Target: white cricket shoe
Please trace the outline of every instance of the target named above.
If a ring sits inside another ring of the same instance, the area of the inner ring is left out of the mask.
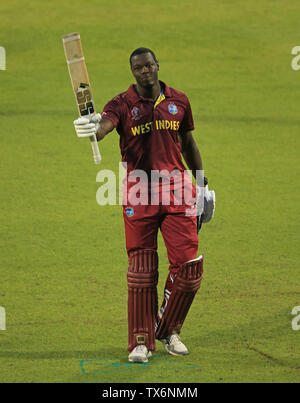
[[[144,345],[138,345],[132,350],[128,357],[129,361],[129,362],[140,363],[144,363],[148,362],[148,358],[152,355],[151,351],[148,351],[147,347]]]
[[[189,352],[185,345],[181,342],[179,335],[176,333],[174,333],[170,335],[165,339],[160,340],[169,354],[177,356],[181,356],[189,354]]]

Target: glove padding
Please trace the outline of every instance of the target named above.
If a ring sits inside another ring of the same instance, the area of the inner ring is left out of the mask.
[[[83,138],[90,137],[96,135],[97,132],[99,127],[99,123],[101,119],[101,114],[97,114],[90,118],[86,117],[80,117],[73,122],[74,124],[75,130],[78,137],[79,138]]]
[[[204,189],[204,207],[203,212],[201,218],[202,223],[206,223],[210,221],[213,218],[215,209],[215,199],[216,201],[215,195],[215,191],[211,190],[208,190],[208,185],[206,185]]]
[[[215,204],[215,193],[212,189],[211,192],[208,188],[207,179],[205,178],[206,182],[204,187],[201,187],[197,186],[197,232],[198,234],[201,228],[202,224],[202,223],[206,223],[210,221],[213,217],[214,216]]]

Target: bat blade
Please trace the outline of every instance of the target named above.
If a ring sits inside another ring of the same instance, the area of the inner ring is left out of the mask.
[[[62,39],[71,82],[80,116],[92,117],[95,113],[95,108],[86,65],[84,57],[80,35],[77,31],[69,34],[63,35]],[[94,156],[94,160],[96,164],[99,164],[101,160],[101,156],[99,150],[96,136],[90,137]]]

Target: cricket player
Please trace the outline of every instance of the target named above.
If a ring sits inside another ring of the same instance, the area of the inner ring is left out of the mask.
[[[203,256],[197,257],[198,245],[197,219],[207,223],[214,216],[215,200],[214,192],[208,190],[207,182],[200,184],[196,172],[203,172],[202,160],[192,133],[194,126],[190,103],[186,95],[182,92],[170,87],[158,79],[159,64],[153,51],[147,48],[138,48],[130,55],[130,67],[136,83],[131,85],[128,90],[118,95],[105,105],[102,114],[92,120],[82,117],[74,121],[75,130],[79,138],[96,135],[98,142],[114,129],[119,133],[122,161],[127,163],[126,200],[123,201],[123,214],[129,266],[127,274],[128,294],[128,349],[130,362],[147,362],[155,348],[156,339],[162,342],[167,352],[173,355],[183,356],[189,353],[179,336],[183,324],[197,291],[200,287],[203,274]],[[157,237],[159,229],[164,239],[170,265],[165,285],[163,302],[159,310],[157,292],[158,270]],[[136,189],[137,183],[144,198],[138,205],[130,191]],[[182,156],[197,181],[195,188],[190,177],[186,177]],[[129,177],[132,172],[143,172],[144,176],[139,180]],[[190,196],[182,197],[182,189],[190,189]],[[169,178],[168,186],[164,185],[164,176]],[[169,199],[167,204],[164,197],[168,192]],[[158,172],[164,174],[157,176],[152,174]],[[154,197],[158,202],[152,203]],[[205,192],[198,191],[202,187]],[[153,182],[156,186],[153,192]]]

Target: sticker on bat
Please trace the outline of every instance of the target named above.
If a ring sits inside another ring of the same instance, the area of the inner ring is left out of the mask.
[[[83,116],[89,115],[94,113],[95,111],[90,88],[85,88],[81,86],[77,89],[76,93],[76,97],[80,112],[80,115]]]

